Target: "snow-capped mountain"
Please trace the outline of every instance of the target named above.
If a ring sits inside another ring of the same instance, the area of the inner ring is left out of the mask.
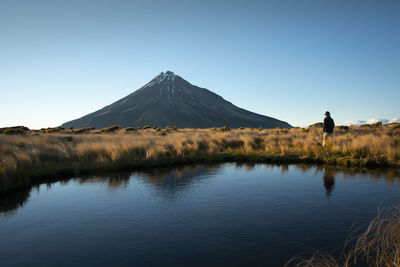
[[[161,73],[141,88],[129,95],[97,111],[75,120],[64,123],[62,127],[70,127],[79,128],[93,126],[97,128],[108,127],[114,125],[118,125],[122,127],[126,127],[130,126],[135,127],[147,125],[164,127],[167,126],[176,126],[180,128],[205,128],[227,126],[233,128],[242,127],[261,127],[265,128],[284,127],[291,127],[288,123],[269,117],[251,112],[240,108],[225,100],[220,96],[206,89],[195,86],[191,84],[179,76],[170,71]]]

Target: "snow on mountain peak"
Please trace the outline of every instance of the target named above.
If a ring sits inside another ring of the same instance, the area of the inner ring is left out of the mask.
[[[169,81],[170,83],[174,82],[175,78],[180,76],[175,75],[172,71],[168,71],[164,72],[166,73],[162,72],[158,75],[152,80],[143,87],[144,88],[149,87],[155,84],[159,84],[165,81]]]
[[[165,80],[173,82],[175,80],[176,76],[173,72],[169,71],[164,72],[166,73],[163,72],[158,76],[157,83],[160,83],[164,81]]]

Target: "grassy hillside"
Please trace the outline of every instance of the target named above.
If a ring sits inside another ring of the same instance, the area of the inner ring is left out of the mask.
[[[51,128],[32,131],[24,127],[4,128],[0,130],[0,194],[20,188],[29,186],[34,183],[59,177],[100,171],[125,170],[148,167],[153,167],[196,162],[247,161],[259,162],[314,163],[360,167],[400,167],[400,124],[383,125],[379,124],[353,127],[336,127],[334,139],[326,147],[322,147],[322,128],[317,124],[307,128],[275,129],[250,129],[246,128],[230,129],[226,127],[209,129],[177,129],[171,126],[164,129],[156,127],[128,128],[122,129],[117,126],[97,130],[92,128],[76,129]]]

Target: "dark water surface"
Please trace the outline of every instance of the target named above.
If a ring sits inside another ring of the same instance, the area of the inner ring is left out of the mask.
[[[340,170],[297,165],[281,166],[224,164],[220,165],[198,165],[140,173],[125,173],[102,177],[88,177],[42,185],[30,191],[23,191],[4,199],[0,199],[0,266],[280,266],[297,253],[323,248],[329,251],[341,246],[352,227],[366,223],[376,215],[377,207],[400,203],[400,177],[396,171],[354,173]]]

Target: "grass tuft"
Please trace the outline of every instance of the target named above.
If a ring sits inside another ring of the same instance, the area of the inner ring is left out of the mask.
[[[178,129],[172,126],[162,129],[158,127],[127,128],[123,130],[117,126],[95,130],[93,126],[81,129],[67,129],[57,128],[57,132],[32,130],[22,127],[18,127],[24,134],[6,134],[4,128],[0,129],[0,194],[21,187],[33,179],[49,176],[55,176],[60,172],[73,174],[93,170],[112,170],[120,168],[129,169],[150,166],[161,166],[189,162],[246,160],[250,162],[313,163],[358,167],[400,167],[400,126],[391,124],[377,127],[336,127],[333,139],[329,141],[325,147],[322,146],[322,130],[316,127],[284,129],[251,129],[247,128],[231,129],[227,127],[208,129]]]
[[[394,206],[379,209],[377,215],[369,224],[363,232],[356,237],[349,237],[344,246],[344,252],[336,258],[330,253],[320,250],[316,251],[311,257],[307,258],[300,256],[295,256],[286,263],[285,266],[309,267],[320,266],[333,267],[344,266],[342,267],[359,266],[384,267],[400,266],[400,206]],[[350,248],[347,244],[351,244]]]

